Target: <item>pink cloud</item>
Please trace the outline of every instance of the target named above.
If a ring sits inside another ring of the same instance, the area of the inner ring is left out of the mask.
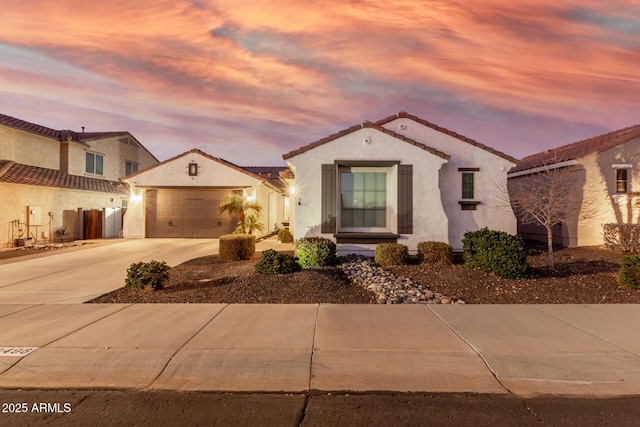
[[[257,148],[250,151],[281,162],[280,154],[364,119],[375,120],[404,108],[456,131],[517,156],[586,137],[583,133],[627,126],[637,121],[640,76],[630,64],[640,63],[640,18],[632,1],[597,2],[591,1],[456,2],[448,1],[326,1],[309,4],[280,0],[238,2],[196,1],[112,1],[92,2],[65,0],[58,2],[5,0],[0,18],[0,51],[5,59],[0,71],[0,90],[5,93],[0,108],[6,114],[33,116],[28,105],[9,102],[23,96],[41,102],[51,100],[69,106],[58,111],[84,110],[93,122],[102,116],[104,126],[123,125],[148,146],[158,146],[166,158],[197,145],[210,144],[212,153],[241,164],[247,151],[233,148],[243,143]],[[514,145],[513,138],[522,134],[522,144]],[[38,113],[33,120],[49,118]]]

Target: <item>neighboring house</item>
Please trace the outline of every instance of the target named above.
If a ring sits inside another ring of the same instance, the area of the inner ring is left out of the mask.
[[[409,114],[402,112],[374,123],[364,122],[283,155],[295,175],[293,225],[294,237],[323,236],[337,241],[341,252],[370,251],[379,242],[396,242],[405,244],[414,252],[421,241],[438,241],[450,243],[455,250],[461,250],[464,232],[485,227],[516,233],[516,220],[509,206],[505,210],[507,171],[516,165],[517,160],[470,139]]]
[[[56,130],[0,114],[0,196],[3,202],[0,212],[0,245],[11,246],[33,242],[57,241],[101,237],[119,237],[122,224],[122,208],[126,206],[129,196],[128,187],[118,180],[126,174],[158,163],[157,159],[150,153],[128,132],[76,132],[68,130]]]
[[[270,234],[276,226],[280,227],[288,221],[289,183],[290,173],[287,167],[248,167],[244,168],[196,149],[184,153],[151,167],[132,174],[123,179],[131,188],[131,198],[124,222],[124,237],[171,237],[194,238],[216,238],[224,234],[232,233],[236,227],[238,220],[218,211],[220,205],[226,196],[237,193],[257,201],[262,207],[262,220],[265,228],[258,236]]]
[[[575,192],[582,196],[582,206],[564,223],[554,231],[555,242],[568,247],[598,245],[603,244],[602,223],[638,223],[640,212],[638,203],[640,191],[640,125],[635,125],[523,158],[510,172],[508,176],[510,185],[517,180],[533,180],[534,173],[553,169],[564,168],[571,171],[577,175]],[[518,224],[519,232],[524,238],[546,241],[546,232],[540,227]]]

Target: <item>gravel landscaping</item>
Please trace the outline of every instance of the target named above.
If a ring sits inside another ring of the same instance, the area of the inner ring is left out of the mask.
[[[369,260],[359,257],[344,257],[340,267],[309,269],[286,275],[262,275],[254,272],[253,267],[260,255],[249,261],[223,262],[215,255],[195,259],[170,269],[170,280],[162,291],[145,290],[138,292],[122,288],[91,301],[97,303],[298,303],[378,304],[382,303],[525,304],[547,303],[556,304],[640,303],[640,292],[621,287],[617,283],[621,255],[599,248],[569,248],[556,251],[556,271],[547,271],[545,253],[530,255],[527,260],[533,268],[533,277],[525,279],[505,279],[479,271],[467,269],[458,263],[446,266],[420,264],[414,257],[410,265],[381,269]]]

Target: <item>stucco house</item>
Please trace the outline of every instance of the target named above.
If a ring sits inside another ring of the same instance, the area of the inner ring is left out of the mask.
[[[295,239],[319,235],[337,241],[340,252],[370,252],[379,242],[396,242],[406,244],[412,252],[420,241],[438,241],[450,243],[455,250],[462,250],[462,237],[466,231],[487,227],[512,233],[516,233],[516,219],[510,209],[503,209],[504,195],[496,195],[496,191],[506,191],[507,171],[514,167],[518,160],[466,137],[404,112],[400,112],[375,123],[364,122],[287,153],[283,157],[295,175],[293,201],[292,226]]]
[[[3,204],[0,214],[0,244],[10,246],[27,242],[43,242],[102,237],[119,237],[122,224],[122,211],[127,206],[129,195],[128,187],[120,181],[120,177],[159,162],[130,132],[77,132],[69,130],[56,130],[0,114],[0,194]]]
[[[556,169],[565,169],[575,175],[573,192],[580,195],[582,201],[581,205],[566,222],[560,225],[554,232],[555,243],[571,247],[597,245],[603,244],[602,225],[606,223],[637,223],[640,218],[640,171],[640,125],[635,125],[528,156],[523,159],[508,173],[510,187],[515,182],[532,182],[536,173]],[[536,240],[546,241],[546,233],[543,228],[530,225],[518,224],[519,232],[523,237]]]
[[[256,201],[263,207],[261,217],[265,228],[258,236],[270,234],[276,226],[289,225],[289,183],[291,176],[287,167],[242,167],[195,149],[193,149],[151,167],[129,175],[122,180],[130,186],[131,197],[125,217],[123,234],[125,238],[159,237],[214,238],[234,232],[238,220],[218,211],[225,196],[236,193]]]

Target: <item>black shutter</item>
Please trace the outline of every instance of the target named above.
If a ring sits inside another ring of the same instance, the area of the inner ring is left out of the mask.
[[[413,204],[412,165],[398,165],[398,172],[398,234],[413,234]]]
[[[322,178],[321,201],[321,233],[336,233],[336,164],[322,164]]]

